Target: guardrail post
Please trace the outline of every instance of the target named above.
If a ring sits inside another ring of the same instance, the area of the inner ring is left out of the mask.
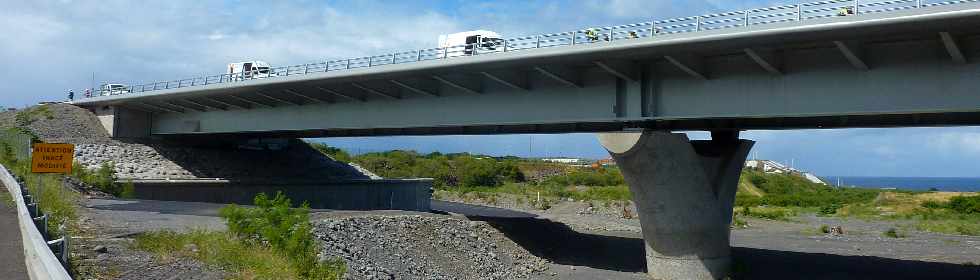
[[[304,75],[309,73],[309,64],[305,64],[305,68]]]
[[[921,8],[922,6],[922,1],[920,0],[916,0],[916,8]]]
[[[33,219],[34,223],[36,227],[45,239],[49,239],[49,235],[47,229],[47,225],[48,215],[45,214],[38,217],[34,218]]]
[[[351,67],[351,59],[347,59],[346,66],[347,69],[350,69]]]
[[[571,39],[571,45],[575,45],[576,43],[576,39],[578,31],[572,31],[571,34],[572,34]]]
[[[854,0],[854,15],[858,15],[859,13],[859,9],[860,3],[859,5],[859,0]]]
[[[368,67],[374,66],[373,65],[373,56],[369,56]]]
[[[392,55],[391,64],[395,64],[396,62],[397,53],[393,53]]]
[[[749,26],[750,18],[751,11],[745,11],[744,14],[744,18],[743,27],[747,27]]]
[[[421,61],[422,56],[423,52],[423,50],[419,50],[418,52],[417,61]]]
[[[536,37],[536,47],[534,48],[540,48],[541,46],[541,37],[542,36],[538,35]]]
[[[503,52],[507,52],[508,50],[508,42],[509,41],[505,40],[503,42]]]
[[[449,47],[448,46],[444,48],[444,54],[443,58],[448,58]]]
[[[803,19],[803,11],[801,3],[796,5],[797,9],[797,21],[802,21]]]
[[[607,36],[608,36],[610,42],[614,40],[614,28],[610,28],[610,29]]]
[[[697,16],[696,19],[696,31],[701,31],[702,27],[702,16]]]

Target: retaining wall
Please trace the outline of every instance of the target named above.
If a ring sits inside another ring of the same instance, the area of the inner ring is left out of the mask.
[[[133,181],[134,189],[134,198],[150,200],[184,201],[220,203],[251,204],[256,194],[263,193],[273,196],[280,190],[298,205],[305,201],[309,203],[311,208],[320,209],[355,210],[400,210],[430,212],[431,189],[433,184],[431,179],[410,179],[406,180],[355,180],[339,182],[241,182],[222,180],[151,180]]]

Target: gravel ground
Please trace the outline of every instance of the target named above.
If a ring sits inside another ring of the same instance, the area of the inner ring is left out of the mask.
[[[221,205],[204,203],[99,199],[85,199],[79,212],[82,235],[74,237],[73,261],[78,265],[79,279],[195,279],[210,280],[225,279],[226,274],[220,270],[191,259],[180,259],[164,260],[154,258],[151,254],[131,249],[132,236],[141,232],[167,230],[180,232],[197,229],[223,230],[225,226],[222,220],[216,216]]]
[[[949,235],[910,230],[906,223],[886,221],[870,221],[815,216],[811,214],[798,217],[790,222],[748,219],[751,227],[732,231],[733,256],[737,262],[735,279],[980,279],[980,242],[980,237]],[[465,206],[455,210],[451,205],[449,211],[463,213],[471,219],[488,221],[507,235],[534,254],[555,263],[551,270],[565,276],[561,279],[635,279],[645,271],[643,245],[639,225],[636,220],[611,217],[606,214],[589,214],[581,210],[582,202],[555,202],[549,210],[512,209],[531,213],[533,217],[515,218],[499,218]],[[820,225],[843,227],[844,235],[817,234]],[[909,235],[904,238],[888,238],[881,234],[890,228],[904,229]],[[511,205],[505,195],[495,198],[494,205]],[[577,267],[578,271],[568,273],[568,267]],[[434,208],[441,203],[460,205],[452,202],[433,203]]]
[[[396,216],[366,216],[316,220],[314,234],[324,245],[323,258],[340,258],[346,261],[349,269],[345,279],[526,279],[547,269],[545,261],[539,259],[508,239],[487,223],[443,216],[400,215]]]

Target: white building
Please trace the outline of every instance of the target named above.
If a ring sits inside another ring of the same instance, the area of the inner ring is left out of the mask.
[[[586,164],[587,162],[586,160],[575,158],[543,158],[542,161],[549,162],[557,163],[570,164]]]
[[[811,173],[801,171],[772,160],[746,160],[745,167],[756,169],[766,173],[789,174],[793,174],[801,176],[811,182],[826,185],[826,182],[824,182],[816,176]]]

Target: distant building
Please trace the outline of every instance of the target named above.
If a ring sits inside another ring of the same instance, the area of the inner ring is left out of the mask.
[[[766,173],[789,174],[800,176],[814,183],[823,184],[827,184],[816,176],[811,173],[798,170],[775,161],[769,160],[745,160],[745,167],[755,169]]]
[[[542,161],[555,163],[572,164],[585,164],[589,163],[587,161],[583,159],[573,158],[543,158]]]

